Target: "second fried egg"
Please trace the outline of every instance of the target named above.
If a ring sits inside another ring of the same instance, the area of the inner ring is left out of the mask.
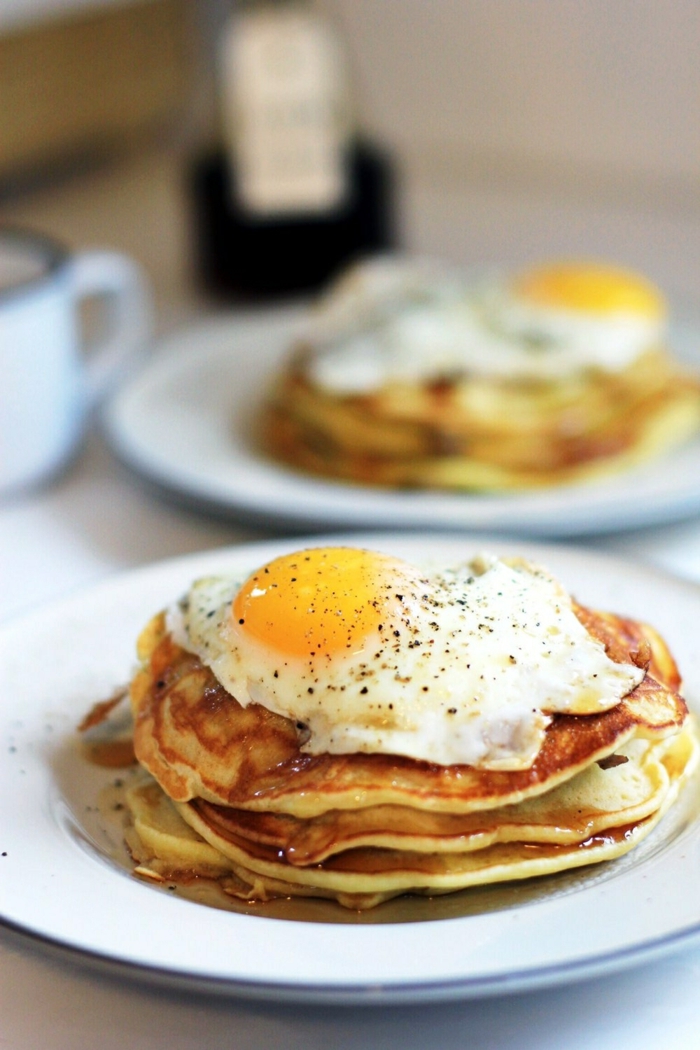
[[[647,278],[624,268],[589,261],[560,261],[510,274],[487,275],[475,280],[426,260],[386,257],[359,264],[345,273],[320,301],[311,320],[306,342],[315,349],[307,364],[309,375],[320,387],[340,394],[369,393],[392,383],[431,381],[437,378],[475,375],[510,379],[553,380],[591,369],[613,373],[625,369],[643,354],[663,346],[666,333],[667,310],[663,296]]]

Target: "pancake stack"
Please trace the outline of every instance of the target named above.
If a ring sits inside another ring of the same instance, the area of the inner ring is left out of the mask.
[[[669,353],[663,298],[644,278],[614,268],[584,264],[557,264],[510,277],[477,283],[403,260],[358,265],[331,287],[283,365],[264,404],[259,427],[261,445],[270,456],[296,469],[325,477],[381,487],[465,491],[516,491],[590,481],[628,469],[686,441],[700,429],[700,384]]]
[[[307,726],[252,701],[241,705],[197,655],[183,646],[164,611],[153,617],[138,641],[139,668],[131,684],[135,753],[145,773],[127,795],[133,822],[127,841],[140,871],[166,878],[213,877],[234,897],[255,901],[298,896],[330,898],[351,909],[368,909],[400,894],[438,895],[480,885],[544,875],[620,857],[650,833],[677,796],[680,786],[695,766],[697,749],[675,662],[662,638],[649,625],[572,604],[577,619],[614,662],[640,669],[640,682],[609,709],[589,714],[553,714],[534,758],[525,768],[497,769],[457,763],[448,765],[383,752],[309,753]]]

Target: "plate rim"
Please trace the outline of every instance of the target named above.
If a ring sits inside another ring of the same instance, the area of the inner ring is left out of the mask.
[[[97,970],[104,974],[141,987],[145,985],[166,990],[180,990],[219,998],[296,1005],[355,1007],[392,1006],[462,1002],[553,989],[586,980],[622,973],[631,968],[648,964],[700,945],[700,920],[695,928],[651,940],[638,946],[563,964],[557,963],[531,970],[513,971],[498,977],[454,979],[430,982],[373,983],[333,986],[271,982],[189,974],[160,967],[115,958],[86,948],[65,943],[26,929],[0,916],[0,928],[20,943],[29,944],[36,950],[90,972]]]

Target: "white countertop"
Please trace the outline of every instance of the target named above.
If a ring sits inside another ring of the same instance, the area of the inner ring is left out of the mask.
[[[409,1007],[293,1007],[162,991],[104,975],[60,956],[12,931],[0,928],[0,1046],[14,1050],[41,1047],[45,1050],[125,1050],[191,1050],[234,1045],[239,1050],[325,1050],[329,1048],[462,1050],[466,1047],[530,1050],[657,1050],[661,1046],[681,1050],[700,1046],[700,949],[686,950],[657,962],[614,975],[544,991],[471,1002]],[[167,503],[117,463],[97,432],[92,432],[76,462],[53,484],[0,505],[0,620],[8,620],[109,575],[164,558],[261,537],[260,533]],[[651,562],[700,583],[700,519],[657,529],[586,541],[587,545]],[[160,313],[171,327],[193,310],[182,294],[185,279],[173,263],[156,286]],[[67,194],[59,222],[48,222],[54,211],[39,200],[20,219],[36,217],[40,224],[80,240],[90,224],[69,223],[70,207],[80,208],[77,191]],[[114,244],[116,225],[85,238]],[[161,200],[158,180],[150,179],[154,199]],[[128,240],[115,245],[131,250]]]

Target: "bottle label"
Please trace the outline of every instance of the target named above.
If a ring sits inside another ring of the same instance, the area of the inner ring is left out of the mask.
[[[246,13],[235,19],[224,45],[223,68],[223,99],[225,134],[234,161],[235,193],[239,204],[252,214],[262,217],[299,213],[311,214],[331,211],[341,205],[347,192],[346,150],[348,138],[348,111],[342,54],[329,27],[311,11],[294,7],[280,10],[272,7]]]

